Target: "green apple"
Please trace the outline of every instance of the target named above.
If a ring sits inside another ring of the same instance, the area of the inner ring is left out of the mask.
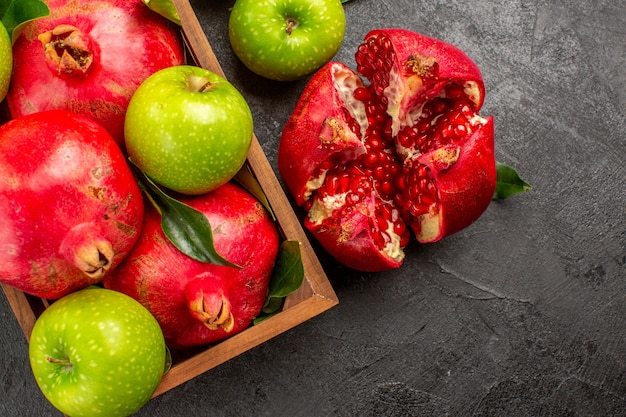
[[[318,69],[331,60],[340,48],[345,34],[346,22],[343,6],[341,0],[237,0],[233,6],[229,20],[229,37],[233,50],[239,59],[253,72],[267,78],[280,81],[289,81],[302,78]]]
[[[194,66],[182,65],[166,68],[154,73],[139,86],[130,100],[125,119],[125,146],[131,160],[156,183],[180,193],[193,195],[206,193],[229,181],[243,165],[248,154],[253,134],[253,122],[250,109],[245,99],[234,86],[222,77],[206,69]]]
[[[12,44],[11,39],[7,30],[0,20],[0,102],[4,99],[8,91],[13,67],[12,48]]]
[[[90,287],[70,294],[56,301],[44,311],[35,324],[30,338],[29,355],[32,370],[38,385],[47,399],[64,414],[72,417],[127,416],[137,412],[151,397],[163,375],[168,358],[163,334],[155,318],[137,301],[122,293],[97,287]]]

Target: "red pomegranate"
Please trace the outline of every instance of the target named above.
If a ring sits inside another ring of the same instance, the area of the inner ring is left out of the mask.
[[[159,213],[151,206],[147,206],[142,235],[133,250],[119,268],[103,281],[105,287],[122,292],[136,299],[152,312],[161,325],[168,345],[174,348],[185,348],[213,343],[235,334],[246,328],[262,309],[267,293],[269,282],[279,247],[279,237],[276,225],[262,205],[251,194],[234,184],[228,183],[209,193],[197,196],[181,196],[179,200],[203,213],[212,225],[215,249],[222,257],[242,268],[223,266],[197,261],[182,253],[168,241],[162,231]]]
[[[345,265],[362,271],[377,271],[400,267],[412,231],[420,243],[435,242],[468,226],[480,216],[490,203],[495,188],[496,176],[492,117],[483,118],[478,113],[486,95],[481,74],[475,63],[458,48],[440,40],[402,29],[382,29],[369,32],[355,54],[357,70],[368,82],[341,62],[330,62],[311,78],[284,129],[278,149],[278,167],[284,181],[297,203],[308,211],[304,223],[328,252]]]
[[[27,24],[15,43],[13,49],[15,60],[11,84],[7,99],[13,118],[48,109],[66,109],[91,118],[105,127],[121,146],[124,142],[123,133],[125,112],[130,98],[140,83],[153,73],[162,68],[183,63],[183,46],[177,26],[149,9],[141,0],[45,0],[51,12],[49,17],[37,19]]]
[[[27,293],[50,299],[56,299],[73,291],[96,283],[117,266],[130,250],[140,234],[144,207],[141,193],[120,149],[106,130],[91,120],[62,109],[36,113],[9,121],[0,127],[0,280]]]

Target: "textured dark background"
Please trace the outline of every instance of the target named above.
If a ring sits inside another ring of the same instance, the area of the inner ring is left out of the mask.
[[[401,270],[368,275],[339,267],[313,244],[340,299],[340,305],[284,334],[155,399],[139,412],[143,416],[626,416],[626,167],[626,7],[623,0],[452,0],[354,0],[346,4],[347,35],[337,58],[353,66],[353,53],[366,32],[377,27],[403,27],[444,39],[464,49],[481,67],[488,91],[482,115],[495,114],[497,159],[512,166],[535,187],[531,192],[492,204],[473,226],[437,244],[411,247]],[[193,0],[193,4],[228,78],[243,92],[253,109],[257,136],[275,169],[279,134],[306,81],[274,84],[252,75],[234,58],[228,43],[227,20],[233,1]],[[4,298],[0,296],[0,416],[58,416],[40,393],[29,370],[26,342]]]

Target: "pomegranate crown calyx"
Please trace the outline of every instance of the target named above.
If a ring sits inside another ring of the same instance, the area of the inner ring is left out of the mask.
[[[199,290],[193,292],[193,295],[189,301],[188,307],[192,315],[203,323],[208,329],[213,330],[223,329],[227,333],[233,330],[234,324],[234,317],[232,313],[230,303],[225,295],[219,291],[209,291]]]
[[[94,59],[94,54],[91,48],[91,43],[89,37],[79,29],[74,26],[62,24],[49,31],[41,33],[38,37],[44,49],[46,61],[50,68],[59,74],[64,74],[72,76],[86,76],[92,66]]]

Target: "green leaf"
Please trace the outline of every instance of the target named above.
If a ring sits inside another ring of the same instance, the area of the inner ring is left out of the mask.
[[[219,255],[214,246],[212,229],[208,220],[204,214],[166,194],[129,159],[135,168],[138,183],[151,202],[161,215],[161,226],[166,237],[182,252],[193,259],[222,266],[240,267],[228,261]]]
[[[171,21],[180,26],[181,24],[180,18],[174,4],[171,0],[143,0],[143,3],[147,5],[151,10],[157,13]]]
[[[42,0],[0,0],[0,16],[1,20],[11,37],[13,42],[16,40],[25,24],[35,19],[49,15],[50,11],[47,5]]]
[[[250,193],[261,202],[270,214],[273,220],[276,221],[276,218],[274,213],[270,206],[269,202],[262,188],[253,174],[248,164],[244,164],[244,165],[238,172],[233,179]]]
[[[344,3],[350,2],[349,1],[351,0],[341,0],[342,5]]]
[[[495,200],[505,199],[513,195],[531,190],[532,186],[523,180],[516,171],[515,169],[502,163],[496,162],[497,178],[496,187],[493,198]]]
[[[297,290],[302,284],[304,280],[304,267],[302,261],[300,242],[292,240],[285,240],[281,244],[274,269],[271,278],[267,297],[262,311],[263,315],[254,320],[256,324],[277,313],[282,307],[285,297]]]

